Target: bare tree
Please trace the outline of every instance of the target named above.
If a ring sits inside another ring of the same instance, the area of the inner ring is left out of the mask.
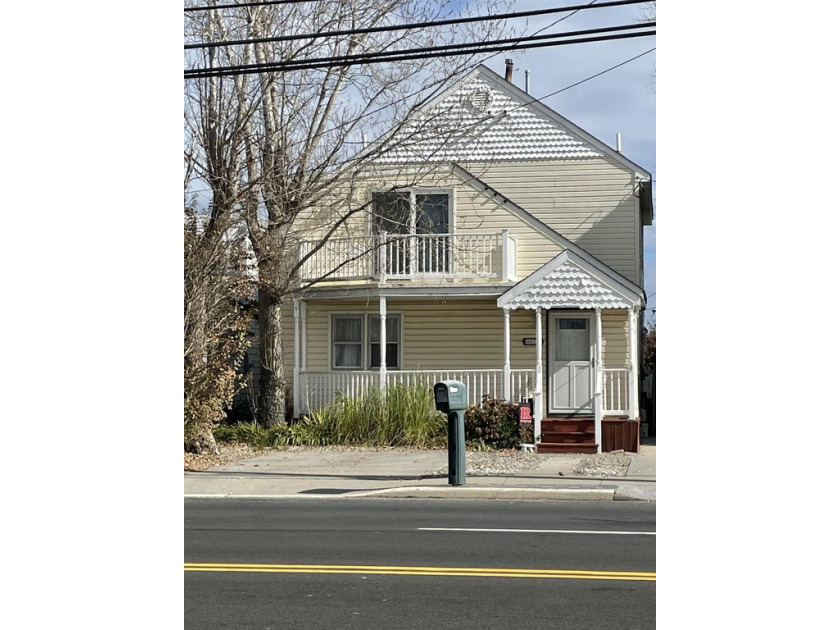
[[[260,420],[270,426],[285,420],[285,375],[281,340],[283,303],[326,275],[300,283],[300,269],[333,235],[361,224],[358,219],[370,213],[369,198],[358,193],[376,181],[384,189],[410,185],[436,168],[434,161],[400,168],[384,159],[397,148],[434,137],[442,146],[453,137],[466,132],[464,122],[438,111],[422,118],[417,111],[476,63],[476,57],[468,55],[373,64],[339,65],[328,68],[269,72],[187,80],[186,97],[192,112],[214,110],[217,136],[194,134],[203,152],[199,177],[221,179],[209,187],[225,201],[224,212],[235,213],[247,225],[250,244],[257,261],[259,282]],[[316,36],[320,33],[431,21],[453,16],[451,11],[470,11],[472,3],[454,4],[446,0],[324,0],[314,11],[312,3],[222,9],[202,14],[186,14],[186,31],[189,42],[246,41],[235,45],[201,50],[190,62],[197,67],[226,66],[321,58],[345,58],[350,55],[483,40],[499,33],[504,24],[493,22],[326,37]],[[504,8],[505,0],[482,2],[482,13],[498,12]],[[300,257],[298,243],[303,235],[311,240],[306,256]],[[229,134],[219,141],[220,118]],[[195,121],[191,128],[204,130],[206,123]],[[364,137],[379,137],[379,141],[366,145]],[[289,35],[309,35],[298,39],[288,39]]]

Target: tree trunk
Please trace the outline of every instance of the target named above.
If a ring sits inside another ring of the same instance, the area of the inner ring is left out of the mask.
[[[185,435],[184,448],[185,452],[196,454],[219,454],[218,447],[213,434],[212,425],[207,424],[201,427],[196,427],[195,430]]]
[[[259,327],[261,371],[259,397],[259,415],[261,424],[268,427],[285,423],[286,415],[285,375],[282,342],[282,301],[272,289],[263,285],[260,290],[259,301]],[[263,277],[264,270],[260,268],[260,277]]]

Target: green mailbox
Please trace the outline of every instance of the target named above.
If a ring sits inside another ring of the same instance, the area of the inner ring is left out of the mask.
[[[448,478],[450,485],[465,485],[465,443],[464,412],[467,407],[467,390],[464,383],[454,380],[446,380],[435,384],[433,389],[436,409],[446,414],[448,423],[448,450],[449,472]]]
[[[435,384],[434,388],[435,402],[437,410],[447,413],[451,411],[462,411],[466,409],[467,405],[467,393],[465,384],[455,380],[447,380]]]

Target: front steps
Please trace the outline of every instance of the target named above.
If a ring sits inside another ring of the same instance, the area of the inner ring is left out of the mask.
[[[595,442],[595,425],[594,416],[583,416],[579,417],[548,417],[543,419],[541,425],[541,440],[537,447],[537,453],[570,453],[593,454],[597,453],[597,446]]]
[[[537,453],[570,453],[593,454],[597,453],[597,446],[595,440],[595,423],[594,416],[550,416],[542,420],[542,438],[537,447]],[[639,452],[640,423],[638,419],[630,419],[626,416],[604,416],[602,423],[602,452],[609,452],[615,450],[623,450],[627,452]]]

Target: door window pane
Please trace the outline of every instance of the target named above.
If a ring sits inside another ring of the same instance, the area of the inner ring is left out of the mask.
[[[555,354],[556,360],[565,361],[590,361],[590,343],[588,326],[589,320],[585,318],[564,318],[557,320],[555,340]]]

